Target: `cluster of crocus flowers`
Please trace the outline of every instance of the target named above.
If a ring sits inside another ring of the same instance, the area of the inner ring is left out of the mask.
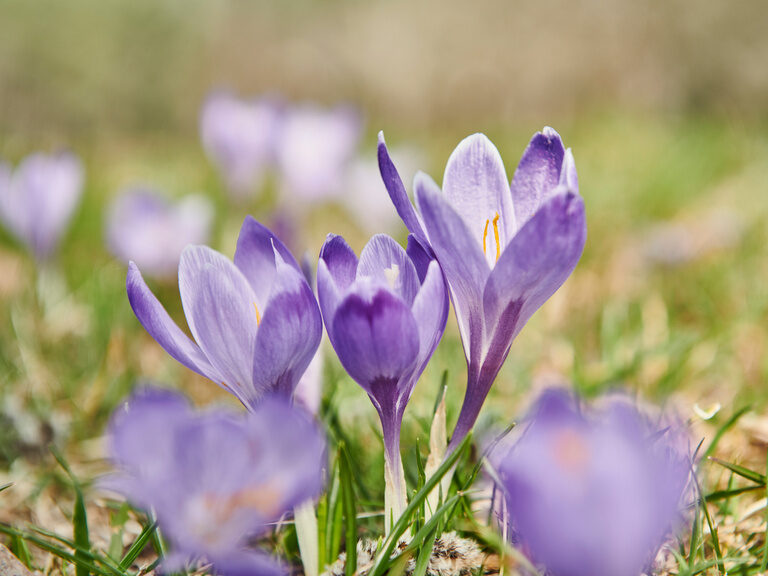
[[[147,188],[131,188],[121,192],[111,205],[107,217],[107,244],[111,252],[125,263],[133,261],[144,273],[157,278],[168,278],[176,274],[181,253],[188,244],[207,244],[213,217],[213,206],[203,195],[191,195],[174,202],[157,191]]]
[[[418,243],[410,240],[407,251],[385,234],[374,236],[361,253],[360,260],[340,236],[329,235],[321,251],[318,267],[318,297],[330,341],[346,371],[368,394],[380,417],[383,432],[385,456],[385,524],[387,534],[393,520],[397,520],[406,506],[406,489],[400,454],[400,432],[404,411],[417,381],[425,368],[442,336],[447,320],[449,298],[438,263],[427,255]]]
[[[450,157],[445,170],[442,189],[427,175],[418,172],[414,180],[415,198],[418,211],[411,204],[402,181],[390,158],[382,134],[378,151],[381,173],[390,196],[405,225],[420,244],[437,259],[448,283],[466,357],[468,372],[465,399],[450,443],[454,448],[472,428],[488,393],[509,352],[512,342],[531,316],[568,278],[581,256],[587,236],[583,202],[578,192],[578,182],[573,157],[554,130],[547,128],[534,136],[523,155],[510,186],[500,154],[493,144],[482,134],[472,135],[461,142]]]
[[[251,548],[248,541],[267,532],[270,526],[296,505],[319,494],[324,484],[325,444],[323,436],[304,411],[295,409],[282,397],[267,397],[250,413],[234,414],[228,410],[195,411],[181,393],[150,388],[137,391],[113,416],[108,433],[109,453],[117,471],[102,482],[102,486],[122,494],[137,506],[153,513],[165,537],[171,544],[171,553],[164,559],[162,568],[165,573],[179,571],[189,564],[201,562],[211,563],[216,574],[236,576],[243,574],[278,575],[287,571],[264,553]]]
[[[233,394],[249,409],[254,409],[264,395],[277,394],[290,398],[321,342],[322,320],[316,299],[296,261],[279,239],[252,218],[247,217],[241,229],[233,262],[221,254],[205,246],[189,246],[182,253],[179,265],[179,287],[184,312],[195,343],[176,325],[147,286],[137,265],[130,263],[127,279],[127,290],[130,303],[138,319],[154,339],[175,359],[192,370],[219,384]]]
[[[70,153],[50,154],[35,153],[25,158],[13,172],[8,164],[0,163],[0,218],[11,233],[31,251],[38,261],[45,261],[52,257],[79,203],[83,185],[83,171],[80,161]]]
[[[654,425],[626,398],[610,400],[601,410],[579,405],[578,400],[567,392],[554,390],[543,394],[520,429],[517,440],[494,453],[492,457],[504,496],[503,519],[507,522],[510,536],[536,563],[544,566],[554,576],[636,576],[651,566],[658,550],[679,520],[692,466],[687,439],[679,427]]]

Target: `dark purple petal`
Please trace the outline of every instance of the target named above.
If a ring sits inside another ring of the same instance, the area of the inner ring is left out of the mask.
[[[443,191],[445,198],[464,221],[478,245],[483,248],[490,263],[498,259],[498,254],[512,237],[516,229],[515,218],[507,176],[502,159],[497,149],[484,134],[474,134],[461,141],[448,160],[445,171],[443,183]],[[495,240],[496,230],[499,235],[498,248]]]
[[[449,309],[449,300],[447,288],[445,284],[442,272],[437,261],[433,260],[429,266],[424,282],[412,305],[412,311],[418,327],[420,344],[419,349],[419,364],[416,376],[420,375],[434,352],[443,334],[447,321]]]
[[[268,229],[250,216],[246,216],[239,234],[234,260],[235,264],[246,277],[256,295],[259,306],[264,306],[269,296],[275,275],[275,261],[274,250],[277,249],[283,259],[297,270],[299,270],[299,266],[290,252],[280,240]]]
[[[404,185],[396,168],[389,155],[384,138],[383,132],[379,132],[378,139],[378,160],[382,179],[397,212],[410,232],[426,244],[427,239],[418,215],[408,196]]]
[[[275,392],[290,396],[310,363],[320,343],[322,335],[322,321],[317,302],[313,293],[302,274],[277,257],[277,272],[272,292],[259,327],[252,367],[253,373],[254,399],[248,405],[252,407],[265,392]]]
[[[553,128],[545,127],[543,131],[535,134],[525,151],[514,175],[511,186],[512,200],[519,230],[536,212],[542,204],[551,194],[560,181],[561,171],[565,151],[559,134]]]
[[[430,241],[431,246],[448,282],[466,354],[470,357],[477,354],[482,343],[483,332],[482,319],[482,292],[490,271],[487,261],[475,239],[463,220],[443,198],[435,183],[428,176],[419,173],[415,181],[417,203],[421,212]]]
[[[423,283],[427,273],[430,263],[435,259],[431,254],[431,248],[425,246],[412,234],[408,234],[406,253],[413,263],[419,278],[419,282]]]
[[[351,293],[341,302],[332,320],[331,329],[334,346],[343,366],[354,380],[370,392],[371,385],[380,381],[396,382],[413,367],[419,353],[419,331],[410,308],[397,297],[385,290],[371,287],[372,294],[364,296],[358,293]]]
[[[361,253],[357,271],[357,277],[368,277],[385,286],[389,286],[392,291],[403,299],[406,304],[411,305],[419,290],[420,284],[416,269],[403,248],[389,236],[382,234],[372,237]]]
[[[166,350],[170,356],[188,368],[220,384],[223,379],[213,367],[199,347],[175,324],[163,307],[147,286],[139,270],[134,263],[130,263],[127,275],[126,286],[129,302],[137,318],[150,335]]]
[[[251,391],[254,350],[260,313],[257,307],[256,297],[244,275],[230,260],[212,249],[202,246],[189,246],[182,253],[179,270],[179,285],[182,304],[191,331],[206,356],[223,379],[223,384],[245,403]]]
[[[358,263],[358,259],[343,237],[332,234],[328,234],[327,238],[320,251],[320,259],[325,262],[327,269],[337,288],[342,293],[355,281]]]

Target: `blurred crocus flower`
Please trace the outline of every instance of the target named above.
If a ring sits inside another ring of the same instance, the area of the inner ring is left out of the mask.
[[[660,428],[651,424],[627,399],[612,399],[601,410],[587,411],[567,392],[550,390],[544,393],[518,434],[518,439],[509,447],[497,449],[491,458],[505,494],[510,534],[535,563],[544,565],[553,576],[637,576],[652,564],[658,550],[680,519],[681,503],[689,481],[690,455],[686,436],[675,426]]]
[[[117,471],[102,482],[102,487],[120,493],[137,506],[153,512],[164,535],[171,542],[171,554],[165,558],[162,567],[164,572],[178,571],[187,564],[202,561],[213,563],[215,573],[228,575],[251,574],[270,575],[286,572],[265,554],[248,547],[249,539],[269,531],[268,523],[276,521],[298,503],[317,495],[322,490],[325,455],[324,438],[309,417],[283,399],[270,397],[248,414],[235,414],[228,410],[195,411],[183,395],[167,390],[147,388],[137,392],[113,414],[108,432],[109,454]]]
[[[217,383],[232,393],[249,409],[253,409],[266,393],[275,393],[290,396],[314,355],[322,337],[322,320],[316,299],[296,261],[278,238],[251,217],[247,217],[241,229],[233,262],[221,254],[205,246],[188,246],[182,253],[179,266],[179,285],[182,304],[194,342],[177,326],[148,287],[135,263],[130,263],[126,282],[129,301],[138,319],[154,339],[175,359],[187,367]]]
[[[280,124],[280,109],[276,101],[266,97],[249,101],[238,99],[229,94],[221,92],[210,94],[201,111],[200,127],[203,146],[211,162],[215,164],[222,175],[229,190],[235,196],[242,197],[253,192],[262,184],[266,170],[274,160],[275,146]]]
[[[31,250],[38,260],[45,260],[52,256],[80,200],[83,184],[83,171],[80,161],[70,153],[50,155],[38,153],[26,157],[12,174],[9,166],[0,163],[0,217],[8,229]]]
[[[324,201],[342,194],[347,165],[354,156],[361,134],[362,126],[359,114],[348,106],[328,110],[306,105],[296,107],[286,112],[281,125],[277,154],[277,163],[283,191],[288,197],[300,201]]]
[[[359,260],[341,236],[329,235],[321,251],[317,277],[319,301],[331,343],[346,371],[368,394],[380,417],[384,436],[386,485],[393,488],[386,503],[385,523],[388,531],[405,506],[405,489],[399,445],[403,414],[416,382],[428,363],[443,333],[447,319],[449,299],[441,271],[436,261],[430,259],[416,241],[409,241],[408,252],[387,235],[375,235],[363,250]]]
[[[378,154],[382,177],[398,213],[417,240],[437,258],[448,282],[468,365],[468,378],[465,398],[450,444],[454,448],[474,425],[483,403],[509,351],[512,342],[531,316],[568,278],[582,254],[586,238],[585,216],[572,153],[564,148],[559,135],[550,127],[533,137],[520,162],[510,186],[500,154],[493,144],[482,134],[472,135],[461,142],[450,157],[445,172],[442,191],[430,177],[420,172],[413,180],[418,211],[413,207],[380,133]]]
[[[174,203],[157,192],[149,189],[137,188],[123,191],[111,205],[107,220],[107,243],[113,254],[126,263],[132,261],[145,273],[158,278],[168,278],[176,272],[182,250],[189,244],[202,244],[208,242],[213,215],[213,207],[205,197],[200,195],[188,196]]]

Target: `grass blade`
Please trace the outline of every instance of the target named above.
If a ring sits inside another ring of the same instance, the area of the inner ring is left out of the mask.
[[[750,470],[742,466],[724,461],[714,457],[709,457],[710,460],[730,470],[738,475],[762,486],[766,486],[766,476],[758,472]]]
[[[751,407],[749,406],[745,406],[736,412],[718,429],[709,445],[703,455],[705,458],[711,456],[723,435],[731,428],[732,428],[743,415],[750,411]]]
[[[88,525],[87,514],[85,503],[79,481],[72,472],[62,454],[53,446],[51,450],[54,457],[70,478],[72,482],[75,493],[75,501],[72,518],[74,542],[77,548],[74,556],[79,557],[83,556],[81,550],[91,550]],[[76,576],[89,576],[89,572],[88,568],[81,564],[76,564]]]
[[[147,524],[120,561],[119,568],[124,571],[128,569],[138,557],[149,541],[157,527],[157,523],[153,521]]]
[[[354,576],[357,570],[357,516],[353,477],[349,456],[346,450],[346,446],[342,443],[339,447],[338,457],[341,486],[341,493],[343,505],[346,530],[345,534],[346,550],[346,576]]]

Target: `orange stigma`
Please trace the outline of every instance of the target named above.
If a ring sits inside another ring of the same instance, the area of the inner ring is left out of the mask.
[[[257,304],[255,302],[253,303],[256,315],[257,325],[257,326],[260,325],[261,319],[261,315],[258,308]]]
[[[487,254],[487,240],[489,223],[492,223],[493,227],[496,250],[495,256],[495,260],[498,261],[500,254],[501,250],[500,243],[500,237],[499,232],[498,223],[500,216],[498,212],[496,212],[492,220],[487,218],[485,225],[483,236],[483,250],[484,254]]]

